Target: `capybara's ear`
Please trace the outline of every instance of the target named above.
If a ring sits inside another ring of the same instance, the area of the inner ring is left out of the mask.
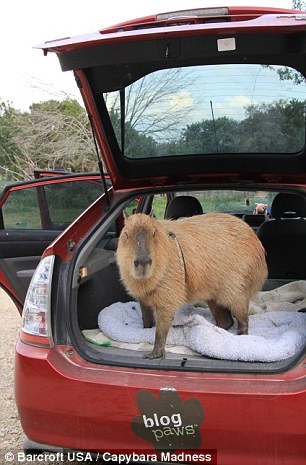
[[[126,211],[123,211],[124,225],[124,226],[129,222],[130,222],[133,217],[135,216],[134,214],[128,215]]]
[[[125,224],[128,218],[128,217],[127,213],[123,210],[122,215],[123,215],[124,223]]]

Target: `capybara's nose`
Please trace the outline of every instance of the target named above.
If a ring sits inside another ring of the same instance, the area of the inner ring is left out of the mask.
[[[140,266],[145,267],[148,265],[150,266],[152,263],[152,259],[150,258],[139,258],[134,260],[134,264],[136,268]]]
[[[149,276],[152,263],[152,259],[149,257],[138,257],[134,259],[134,267],[135,273],[137,277],[144,277]]]

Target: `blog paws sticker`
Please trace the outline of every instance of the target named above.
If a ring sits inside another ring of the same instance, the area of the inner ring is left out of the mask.
[[[176,390],[172,388],[160,389],[158,399],[150,391],[144,390],[140,391],[137,396],[137,404],[141,415],[135,417],[131,422],[132,429],[138,436],[152,444],[157,451],[199,449],[201,442],[200,427],[204,419],[204,411],[198,399],[190,398],[182,402]]]

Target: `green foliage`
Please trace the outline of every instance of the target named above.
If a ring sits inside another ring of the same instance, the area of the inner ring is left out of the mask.
[[[246,119],[241,122],[241,133],[248,136],[240,140],[240,144],[242,151],[253,152],[272,152],[291,153],[299,151],[304,144],[305,134],[305,102],[293,99],[289,101],[280,100],[271,104],[267,104],[251,105],[246,108]]]
[[[125,122],[124,133],[124,140],[122,140],[121,133],[121,125],[120,116],[116,110],[112,109],[109,114],[112,124],[118,141],[121,141],[121,149],[127,157],[133,158],[137,154],[139,153],[139,147],[142,147],[142,152],[148,157],[155,154],[157,149],[157,144],[153,137],[145,134],[142,134],[135,129],[129,121]],[[127,144],[124,142],[127,141]]]
[[[37,110],[42,110],[46,112],[55,113],[62,113],[69,116],[78,118],[79,116],[83,114],[84,110],[75,99],[66,99],[62,101],[50,100],[45,102],[37,103],[33,103],[30,107],[30,111],[33,112]]]
[[[206,213],[211,212],[221,212],[247,214],[252,214],[256,203],[265,203],[270,207],[276,194],[274,192],[256,191],[244,192],[246,191],[222,190],[206,190],[208,191],[194,192],[181,192],[181,195],[191,195],[197,198],[201,204],[204,212]],[[167,199],[166,195],[155,195],[152,204],[152,210],[156,219],[163,219],[166,207]],[[248,198],[249,204],[246,201]]]
[[[306,8],[306,2],[301,0],[292,0],[292,7],[293,9],[302,10],[304,11]]]
[[[52,100],[32,104],[29,112],[22,112],[15,109],[9,104],[2,103],[0,110],[0,175],[9,179],[17,179],[32,178],[34,168],[47,169],[62,169],[68,171],[91,171],[96,170],[96,155],[89,122],[84,108],[74,99],[66,99],[62,101]]]
[[[205,119],[199,122],[188,124],[182,129],[181,136],[176,140],[168,142],[164,141],[159,143],[155,142],[148,137],[142,136],[134,130],[126,131],[125,154],[130,157],[145,156],[160,156],[176,154],[201,153],[207,154],[212,153],[278,153],[291,153],[298,152],[304,144],[305,134],[305,110],[306,102],[294,99],[288,100],[281,100],[268,104],[249,105],[245,109],[245,119],[237,120],[226,117],[221,117],[214,119]]]
[[[6,103],[1,101],[0,104],[0,166],[2,171],[1,173],[2,177],[10,179],[9,173],[9,169],[10,165],[14,164],[16,156],[20,155],[20,150],[17,143],[14,140],[14,132],[18,129],[14,123],[15,116],[18,111],[13,108],[10,103]]]
[[[226,117],[219,117],[215,121],[209,120],[203,120],[202,122],[189,125],[182,132],[182,138],[180,142],[183,152],[204,153],[228,153],[232,151],[237,139],[239,128],[239,122]]]

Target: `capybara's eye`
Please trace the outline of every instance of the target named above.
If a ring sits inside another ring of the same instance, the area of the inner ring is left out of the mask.
[[[129,237],[127,232],[126,231],[124,232],[126,237],[127,239]]]

